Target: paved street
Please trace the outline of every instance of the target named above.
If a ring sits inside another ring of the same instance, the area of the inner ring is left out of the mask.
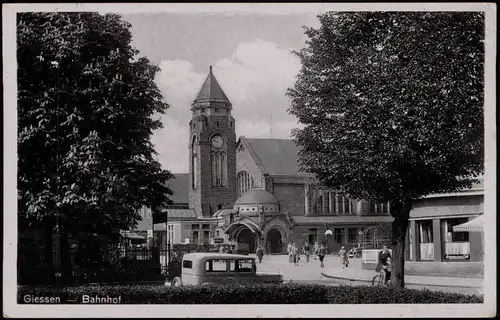
[[[319,260],[312,260],[308,263],[304,262],[306,257],[302,256],[298,266],[288,262],[288,257],[284,255],[272,255],[264,257],[262,264],[257,264],[258,272],[267,273],[279,273],[283,275],[284,281],[290,281],[316,283],[321,283],[333,285],[370,285],[371,278],[376,275],[375,271],[369,270],[365,270],[361,268],[361,259],[354,258],[350,260],[349,267],[342,270],[340,267],[340,259],[336,256],[329,256],[325,257],[325,267],[321,269]],[[474,294],[482,293],[482,279],[472,278],[433,277],[419,276],[405,276],[406,287],[413,289],[421,289],[426,288],[430,290]],[[325,277],[322,273],[331,276],[336,278]]]

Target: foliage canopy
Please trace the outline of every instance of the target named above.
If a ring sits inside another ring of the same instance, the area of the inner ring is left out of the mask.
[[[301,165],[316,176],[323,185],[345,191],[354,197],[380,201],[406,202],[431,193],[456,191],[470,186],[483,171],[483,107],[484,19],[482,13],[466,12],[342,12],[319,15],[320,28],[306,28],[305,32],[308,36],[307,46],[297,53],[303,63],[295,86],[288,91],[291,101],[290,113],[296,115],[305,128],[294,131],[294,138],[302,148],[300,159]]]
[[[18,100],[18,166],[19,214],[20,222],[55,221],[57,227],[64,227],[68,232],[111,233],[133,227],[140,218],[138,211],[143,205],[155,209],[170,201],[167,196],[172,193],[164,184],[172,175],[161,168],[150,138],[154,130],[163,127],[158,115],[165,113],[168,107],[154,81],[155,74],[160,70],[145,58],[137,58],[138,51],[131,47],[130,25],[114,14],[80,13],[20,13],[17,22]]]

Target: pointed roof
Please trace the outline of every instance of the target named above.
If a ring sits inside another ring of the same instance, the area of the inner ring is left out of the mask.
[[[210,66],[210,70],[208,75],[205,81],[193,102],[204,101],[221,101],[225,102],[230,103],[228,98],[222,89],[214,76],[212,72],[212,66]]]

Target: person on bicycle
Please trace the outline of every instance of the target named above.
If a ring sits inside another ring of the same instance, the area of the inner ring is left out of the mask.
[[[342,246],[338,254],[340,256],[341,260],[341,268],[343,269],[347,266],[348,262],[348,252],[346,251],[344,246]]]
[[[379,252],[378,257],[378,263],[376,268],[376,272],[380,272],[383,279],[385,279],[387,267],[387,262],[388,258],[392,258],[387,246],[388,245],[383,245],[383,250]]]
[[[389,256],[386,261],[386,265],[383,268],[385,275],[386,276],[382,279],[383,283],[387,285],[390,280],[391,280],[392,268],[392,260],[390,256]]]

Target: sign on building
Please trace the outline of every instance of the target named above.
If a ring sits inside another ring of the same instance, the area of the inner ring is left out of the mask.
[[[446,254],[445,257],[446,260],[469,260],[470,258],[470,254]]]

